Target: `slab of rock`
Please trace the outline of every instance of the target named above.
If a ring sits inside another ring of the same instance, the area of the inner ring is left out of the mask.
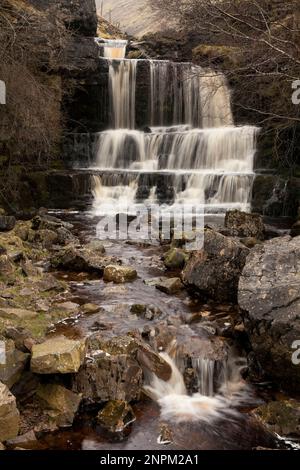
[[[20,423],[20,417],[19,412],[16,405],[16,400],[14,396],[10,392],[7,386],[0,382],[0,442],[15,438],[18,435]]]
[[[172,295],[177,293],[184,288],[184,286],[181,281],[180,278],[166,278],[157,283],[155,286],[157,289],[169,295]]]
[[[96,272],[102,275],[105,267],[110,264],[118,260],[111,257],[105,257],[101,252],[93,250],[88,247],[78,248],[72,245],[68,245],[68,246],[61,250],[51,258],[51,266],[56,269],[60,269],[68,271],[81,272]]]
[[[97,415],[97,420],[98,424],[106,430],[111,433],[120,433],[124,431],[128,426],[136,420],[132,407],[125,401],[121,400],[110,400],[105,406]]]
[[[85,340],[72,340],[60,335],[59,337],[52,337],[40,344],[33,345],[32,349],[31,366],[32,372],[39,374],[53,374],[58,373],[65,374],[78,372],[85,359],[86,349]]]
[[[80,394],[77,394],[69,390],[62,386],[55,384],[47,384],[38,386],[36,395],[49,416],[53,419],[59,427],[63,427],[72,426],[74,419],[79,407],[82,398]]]
[[[152,350],[149,346],[141,342],[138,342],[137,360],[142,367],[152,372],[159,378],[165,381],[170,380],[172,374],[172,370],[170,365],[158,354]]]
[[[260,240],[264,240],[264,225],[262,216],[258,214],[253,214],[240,211],[236,210],[226,212],[225,221],[225,228],[229,230],[229,235],[236,237],[252,237]]]
[[[239,283],[239,304],[243,312],[245,328],[251,343],[256,358],[269,378],[273,379],[284,387],[299,390],[300,384],[300,370],[299,365],[293,363],[293,354],[296,354],[296,349],[293,349],[295,342],[299,341],[300,335],[300,237],[292,238],[288,236],[269,240],[261,246],[256,246],[249,255]]]
[[[0,310],[0,317],[8,319],[27,320],[33,319],[37,317],[38,316],[38,312],[33,311],[19,308],[5,308],[1,307]]]
[[[250,250],[236,240],[209,229],[206,229],[204,236],[204,247],[199,251],[193,252],[182,274],[182,279],[185,285],[193,287],[205,296],[221,302],[226,301],[236,301],[238,288],[239,279],[245,264],[247,256]]]
[[[13,216],[0,215],[0,232],[3,232],[10,231],[15,227],[16,221],[15,217]]]
[[[4,342],[6,347],[5,356],[5,360],[3,364],[0,360],[0,382],[4,383],[9,389],[17,382],[18,382],[25,368],[26,364],[29,359],[29,354],[24,353],[16,349],[15,346],[14,341],[8,340]]]
[[[257,408],[252,412],[256,418],[257,418],[271,431],[281,436],[300,437],[300,402],[291,399],[289,400],[272,401]]]
[[[121,283],[131,282],[137,278],[137,272],[134,268],[127,266],[109,265],[105,267],[103,277],[104,281],[111,282],[113,282],[117,284],[123,284]]]

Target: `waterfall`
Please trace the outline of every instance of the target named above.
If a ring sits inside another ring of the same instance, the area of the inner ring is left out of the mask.
[[[135,106],[136,84],[136,72],[137,60],[128,60],[124,59],[122,60],[111,60],[109,64],[109,79],[110,101],[112,125],[115,129],[122,128],[126,128],[133,129],[135,126]]]
[[[98,174],[94,181],[94,207],[96,212],[103,212],[103,204],[108,201],[123,205],[126,198],[130,204],[151,200],[160,204],[164,202],[174,207],[191,203],[204,213],[222,213],[231,208],[250,210],[251,193],[254,176],[253,167],[258,129],[252,126],[234,126],[231,108],[231,95],[224,75],[211,69],[205,69],[190,63],[174,63],[169,61],[149,60],[124,60],[125,50],[121,54],[120,49],[126,47],[125,41],[105,41],[104,54],[108,63],[109,75],[109,94],[111,121],[111,128],[97,135],[93,153],[95,154],[93,169]],[[141,97],[141,90],[137,95],[137,83],[140,63],[143,76],[143,100],[144,111],[148,110],[149,126],[143,132],[135,127],[140,118],[136,114],[136,96]]]
[[[104,39],[100,39],[96,38],[96,42],[102,50],[102,55],[104,58],[111,59],[124,59],[126,54],[126,49],[128,42],[127,40],[118,40]]]

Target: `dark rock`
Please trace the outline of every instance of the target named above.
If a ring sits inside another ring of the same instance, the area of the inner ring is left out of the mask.
[[[260,240],[264,239],[264,226],[262,216],[258,214],[253,214],[236,210],[232,211],[227,211],[225,219],[225,228],[229,230],[231,236],[242,237],[252,237]]]
[[[162,316],[163,314],[161,310],[157,307],[153,305],[135,304],[131,306],[130,312],[140,317],[150,321],[158,318]]]
[[[120,433],[124,431],[126,427],[127,427],[136,420],[133,410],[129,404],[125,401],[121,400],[110,400],[105,406],[97,415],[97,422],[106,430],[111,433]]]
[[[106,266],[112,263],[115,259],[103,256],[103,254],[93,250],[91,250],[87,247],[79,248],[70,245],[60,251],[51,258],[51,264],[53,268],[77,272],[96,272],[102,275]]]
[[[22,435],[18,436],[5,442],[8,449],[13,449],[17,447],[25,448],[29,446],[29,447],[37,442],[37,439],[34,431],[32,430]]]
[[[195,287],[198,291],[206,296],[218,301],[235,301],[237,296],[239,277],[245,264],[246,258],[250,250],[238,241],[222,235],[211,230],[205,230],[203,249],[193,253],[184,270],[182,276],[183,281],[187,286]]]
[[[255,247],[248,256],[239,284],[239,304],[244,313],[244,322],[255,356],[267,375],[286,388],[299,389],[300,383],[299,365],[293,364],[292,357],[295,352],[293,344],[300,339],[300,284],[299,280],[300,262],[300,237],[292,238],[288,236],[273,239]]]
[[[10,231],[15,227],[16,221],[15,217],[14,216],[10,216],[0,215],[0,232],[3,232]]]
[[[298,220],[292,227],[291,231],[290,233],[292,237],[295,237],[300,236],[300,220]]]
[[[257,408],[252,412],[256,418],[257,418],[271,431],[281,436],[300,437],[300,403],[295,400],[291,399],[290,400],[272,401]]]

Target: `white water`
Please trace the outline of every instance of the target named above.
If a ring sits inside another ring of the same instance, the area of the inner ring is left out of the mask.
[[[208,424],[212,424],[219,419],[224,418],[228,419],[238,417],[238,407],[245,404],[253,403],[253,399],[250,388],[242,379],[240,374],[245,365],[245,360],[229,359],[223,363],[220,372],[216,374],[216,362],[203,358],[194,360],[193,366],[198,375],[198,382],[199,392],[189,395],[184,382],[183,376],[175,362],[167,353],[161,353],[162,358],[169,363],[172,369],[172,375],[169,381],[165,382],[152,373],[148,374],[148,384],[144,387],[147,394],[160,405],[161,411],[161,417],[166,420],[178,423],[185,422],[204,422]],[[237,364],[240,360],[241,365]]]
[[[195,65],[153,60],[148,61],[149,71],[149,132],[136,131],[136,84],[140,61],[123,59],[112,60],[120,46],[119,41],[108,41],[105,48],[109,63],[109,97],[112,129],[99,133],[95,151],[95,159],[93,167],[101,172],[118,170],[111,186],[111,179],[99,175],[94,181],[94,206],[95,210],[107,202],[123,205],[127,197],[128,204],[133,204],[138,195],[145,194],[147,199],[156,200],[156,179],[149,176],[147,184],[143,174],[160,174],[162,178],[168,178],[165,184],[173,187],[175,194],[172,202],[173,206],[192,203],[198,205],[200,210],[206,212],[223,212],[232,207],[249,211],[254,174],[253,169],[257,129],[250,126],[234,127],[230,101],[230,92],[224,76],[210,69],[204,69]],[[140,185],[149,184],[149,192],[140,191]],[[128,175],[131,171],[135,173],[128,186]],[[142,60],[144,73],[148,65]]]
[[[103,57],[109,59],[124,59],[126,54],[126,49],[128,42],[127,40],[120,40],[102,39],[100,40],[96,39],[97,44],[102,48],[103,52]]]

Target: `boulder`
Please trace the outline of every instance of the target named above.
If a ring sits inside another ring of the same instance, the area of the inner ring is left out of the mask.
[[[81,395],[73,392],[60,385],[54,384],[45,384],[38,387],[36,394],[42,406],[46,411],[46,412],[56,423],[60,427],[72,426],[76,412],[77,413],[81,400]]]
[[[155,286],[157,289],[169,295],[172,295],[177,293],[184,288],[184,287],[180,279],[181,278],[174,277],[176,278],[165,278],[159,281]]]
[[[14,341],[8,340],[4,342],[6,347],[5,356],[5,361],[0,361],[0,382],[4,383],[9,389],[17,382],[18,382],[25,368],[26,364],[29,359],[29,354],[24,353],[16,349],[15,346]]]
[[[68,245],[56,254],[51,258],[51,263],[52,267],[56,269],[60,269],[68,271],[81,272],[96,272],[102,275],[105,267],[115,261],[118,261],[113,258],[103,256],[101,252],[93,250],[88,247],[78,248],[72,245]]]
[[[226,212],[225,221],[225,229],[229,230],[229,234],[234,237],[244,237],[242,238],[252,237],[260,240],[264,240],[264,225],[262,216],[258,214],[248,213],[236,210]]]
[[[101,311],[101,307],[99,305],[91,303],[88,303],[81,306],[80,309],[83,314],[93,314],[97,313]]]
[[[109,265],[105,267],[103,277],[104,281],[111,282],[113,282],[117,284],[123,284],[121,283],[131,282],[137,278],[137,272],[135,269],[128,266]]]
[[[0,232],[4,232],[13,230],[14,226],[15,228],[16,220],[14,216],[13,216],[0,215]]]
[[[183,269],[185,265],[188,260],[188,255],[184,250],[177,248],[172,248],[164,255],[163,260],[166,267],[171,270],[179,269]]]
[[[163,312],[157,307],[153,305],[137,304],[133,304],[130,309],[130,312],[140,317],[150,321],[158,318],[162,316]]]
[[[17,320],[28,320],[36,318],[38,316],[38,312],[33,311],[20,308],[9,308],[11,307],[5,308],[1,307],[0,310],[0,318],[10,319]]]
[[[20,422],[20,417],[19,412],[16,405],[16,400],[14,396],[10,392],[7,386],[0,382],[0,442],[15,438],[18,435]]]
[[[204,236],[204,247],[199,251],[193,252],[182,274],[182,281],[188,286],[193,287],[206,297],[211,298],[217,301],[236,301],[237,295],[239,278],[243,269],[249,249],[236,240],[206,228]]]
[[[126,427],[127,427],[136,420],[132,407],[125,401],[121,400],[110,400],[105,406],[97,415],[97,421],[99,425],[107,431],[111,433],[120,433],[124,431]]]
[[[50,374],[61,373],[59,374],[77,373],[84,361],[86,351],[85,340],[72,340],[60,335],[59,337],[51,337],[44,342],[40,344],[33,345],[32,350],[31,367],[32,372],[40,374]]]
[[[37,443],[37,439],[34,431],[33,430],[26,432],[26,433],[16,437],[14,439],[10,439],[6,441],[6,445],[8,449],[13,449],[17,447],[20,448],[27,448],[33,446]]]
[[[256,408],[252,413],[257,418],[271,431],[281,436],[300,437],[300,402],[292,399],[287,400],[272,401]]]
[[[293,357],[296,352],[295,347],[300,338],[300,237],[292,238],[288,236],[273,239],[253,248],[248,257],[240,279],[238,300],[243,313],[245,327],[256,357],[268,377],[287,388],[296,389],[300,387],[300,367],[294,363]]]

